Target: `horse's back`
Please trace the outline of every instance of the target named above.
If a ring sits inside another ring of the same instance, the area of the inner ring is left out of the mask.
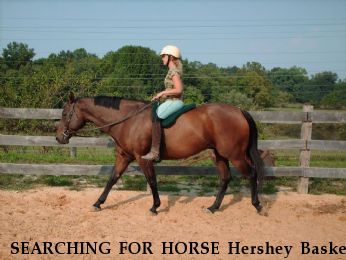
[[[194,130],[203,130],[207,132],[213,129],[214,130],[240,126],[239,124],[243,125],[247,125],[246,121],[240,109],[240,108],[227,104],[217,103],[211,103],[209,104],[204,104],[186,113],[179,117],[175,125],[167,130],[174,132],[181,131],[181,127],[182,128],[193,127]],[[183,130],[189,130],[187,129],[182,129]]]
[[[243,144],[239,144],[245,139],[248,139],[248,126],[247,122],[239,108],[226,104],[213,103],[202,105],[182,115],[171,128],[165,129],[165,150],[164,157],[171,158],[181,158],[189,156],[209,148],[215,148],[218,150],[225,150],[232,146],[241,145],[243,150]]]

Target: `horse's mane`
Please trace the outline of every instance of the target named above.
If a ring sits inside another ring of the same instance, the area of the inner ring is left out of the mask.
[[[94,100],[94,104],[100,106],[102,106],[108,108],[119,109],[121,98],[119,97],[101,96],[97,96],[93,98]]]
[[[119,109],[120,104],[121,100],[128,101],[135,101],[139,102],[148,103],[148,102],[143,100],[129,99],[124,98],[120,97],[112,96],[97,96],[93,98],[94,100],[94,104],[100,106],[102,106],[108,108]]]

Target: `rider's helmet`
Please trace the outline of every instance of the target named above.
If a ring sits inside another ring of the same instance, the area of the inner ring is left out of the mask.
[[[162,52],[161,50],[160,56],[164,55],[164,54],[173,56],[174,57],[178,59],[182,58],[181,57],[181,53],[178,47],[172,45],[168,45],[164,47],[163,46]]]

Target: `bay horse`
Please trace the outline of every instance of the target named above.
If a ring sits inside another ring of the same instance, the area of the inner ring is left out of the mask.
[[[219,173],[220,186],[214,202],[207,210],[212,213],[219,209],[231,178],[229,166],[229,161],[245,176],[250,178],[252,204],[260,214],[262,207],[258,197],[258,191],[264,176],[264,165],[257,148],[258,138],[258,132],[255,122],[249,113],[231,105],[218,103],[202,104],[196,108],[185,113],[179,117],[174,125],[163,130],[163,137],[161,151],[161,159],[172,160],[186,158],[207,149],[213,149],[215,156],[215,164]],[[67,144],[72,136],[88,122],[92,122],[100,129],[111,136],[115,143],[117,156],[114,171],[111,175],[101,195],[93,205],[95,210],[100,210],[111,189],[132,161],[136,160],[143,171],[153,195],[153,205],[150,210],[153,214],[157,214],[157,208],[161,205],[153,162],[140,158],[150,150],[151,142],[152,112],[151,103],[143,101],[124,99],[125,98],[101,96],[90,98],[76,98],[70,93],[69,101],[64,105],[61,119],[57,125],[56,140],[61,144]]]

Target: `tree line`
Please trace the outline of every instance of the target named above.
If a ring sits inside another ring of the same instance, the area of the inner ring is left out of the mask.
[[[73,91],[81,96],[109,95],[148,100],[158,91],[163,89],[163,81],[168,68],[162,66],[160,56],[151,49],[139,46],[125,46],[115,51],[111,51],[102,57],[89,53],[82,48],[71,51],[62,51],[57,54],[51,54],[46,58],[35,59],[35,51],[25,43],[11,42],[3,50],[0,59],[0,82],[1,88],[0,107],[12,107],[61,108],[69,92]],[[346,108],[346,80],[339,79],[336,73],[329,71],[320,72],[309,76],[306,69],[295,66],[288,68],[276,67],[268,70],[258,62],[249,62],[240,67],[235,66],[221,67],[211,63],[204,64],[200,62],[183,59],[184,73],[183,77],[184,87],[184,99],[186,103],[193,102],[199,104],[209,102],[224,102],[247,109],[262,109],[272,107],[282,107],[292,103],[309,103],[317,107],[336,109]]]

